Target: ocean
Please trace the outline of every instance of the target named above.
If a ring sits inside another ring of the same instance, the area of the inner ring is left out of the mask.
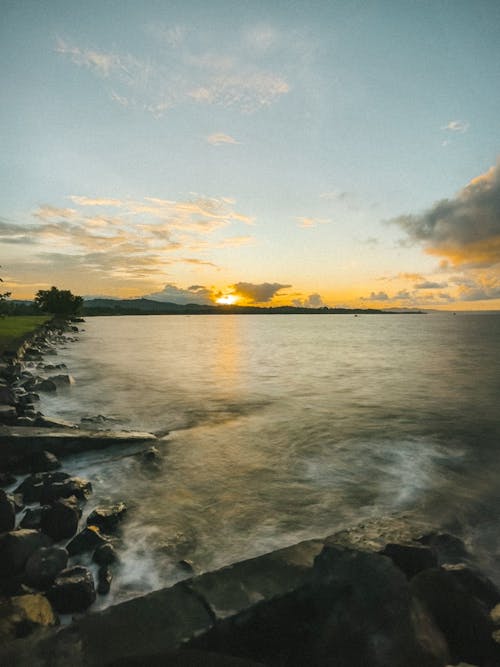
[[[500,584],[500,521],[500,315],[446,313],[421,315],[257,315],[88,317],[77,340],[59,351],[57,362],[65,362],[76,383],[41,401],[43,413],[75,422],[91,419],[108,428],[171,433],[159,441],[163,464],[154,470],[120,451],[91,452],[65,460],[65,469],[90,479],[95,487],[87,511],[100,504],[124,500],[129,507],[120,550],[121,560],[110,595],[99,600],[100,607],[167,585],[189,576],[178,561],[189,560],[196,572],[203,572],[309,538],[325,536],[366,519],[402,512],[414,513],[465,538],[481,558],[484,569]]]

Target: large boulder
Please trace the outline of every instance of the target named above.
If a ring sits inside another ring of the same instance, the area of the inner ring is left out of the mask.
[[[80,500],[86,501],[92,492],[92,486],[90,482],[78,477],[72,477],[59,481],[55,481],[43,486],[40,496],[40,502],[45,503],[51,503],[60,498],[67,498],[73,495]]]
[[[43,507],[27,508],[25,513],[19,524],[21,528],[34,529],[40,529],[42,517],[45,507],[41,506]]]
[[[15,517],[16,513],[14,504],[8,495],[4,490],[0,489],[0,533],[11,531],[15,525]]]
[[[429,569],[416,575],[410,585],[414,597],[421,601],[433,616],[435,622],[445,637],[449,646],[453,662],[465,661],[480,665],[500,665],[500,651],[498,646],[492,639],[494,627],[490,614],[491,610],[500,599],[499,593],[491,582],[465,565]]]
[[[380,553],[390,558],[396,566],[404,572],[408,579],[410,579],[419,572],[437,565],[437,557],[430,547],[416,543],[388,543]]]
[[[109,507],[99,507],[91,512],[87,519],[87,525],[93,525],[98,527],[102,531],[106,533],[114,533],[117,529],[120,523],[124,517],[127,510],[125,503],[121,502]]]
[[[52,626],[56,624],[58,620],[47,598],[39,594],[30,594],[14,597],[0,601],[0,644],[4,644],[11,640],[18,638],[25,637],[37,628],[45,626]]]
[[[67,499],[62,498],[57,500],[50,506],[46,507],[42,515],[41,524],[41,528],[44,533],[48,535],[56,542],[73,537],[77,531],[79,520],[79,512],[75,501],[69,498]]]
[[[48,536],[35,530],[25,529],[20,529],[0,535],[0,577],[7,577],[23,571],[28,559],[37,549],[51,545],[52,541]]]
[[[56,483],[61,483],[71,477],[68,473],[57,471],[53,472],[40,472],[31,474],[15,489],[15,493],[21,493],[25,502],[28,503],[40,502],[44,489]]]
[[[49,599],[56,610],[61,613],[68,613],[84,611],[95,601],[96,597],[94,582],[91,572],[87,568],[80,566],[76,566],[62,571],[56,578],[52,586],[47,593]]]
[[[111,543],[102,544],[95,549],[92,560],[99,565],[103,566],[107,566],[112,564],[118,560],[118,556],[114,547]]]
[[[52,546],[39,549],[32,554],[28,560],[25,567],[25,576],[28,584],[40,590],[44,590],[52,584],[59,573],[66,568],[69,556],[67,550],[59,546]]]

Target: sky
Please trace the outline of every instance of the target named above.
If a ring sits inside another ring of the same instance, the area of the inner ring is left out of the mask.
[[[1,105],[0,198],[0,276],[13,298],[24,299],[53,285],[84,296],[147,297],[177,302],[277,305],[425,308],[453,310],[500,309],[500,3],[496,0],[267,1],[74,0],[0,0]]]

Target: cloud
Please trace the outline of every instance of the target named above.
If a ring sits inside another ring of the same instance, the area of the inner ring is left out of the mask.
[[[441,127],[441,129],[447,131],[455,133],[465,133],[469,128],[469,123],[464,121],[458,120],[451,120],[445,125]]]
[[[215,133],[207,136],[207,142],[215,146],[222,144],[240,144],[237,140],[231,136],[223,133]]]
[[[411,241],[422,243],[427,253],[444,257],[454,266],[492,267],[500,262],[500,162],[488,171],[474,179],[453,198],[440,200],[430,209],[419,215],[403,215],[392,221],[401,227]]]
[[[380,291],[376,293],[372,291],[369,297],[361,297],[362,302],[363,301],[388,301],[389,297],[387,293],[383,291]]]
[[[156,301],[171,302],[184,305],[190,303],[195,303],[204,305],[213,304],[212,291],[204,286],[196,285],[191,286],[185,289],[178,287],[172,283],[168,283],[161,291],[146,295],[145,298],[151,299]]]
[[[245,282],[240,282],[231,286],[231,288],[235,294],[247,300],[252,303],[266,303],[272,300],[280,290],[291,287],[291,285],[275,283],[267,283],[256,284]]]
[[[297,217],[298,226],[302,228],[310,228],[315,227],[320,224],[327,224],[333,222],[329,219],[320,218],[312,217]]]
[[[442,283],[435,282],[429,281],[423,281],[423,282],[415,284],[414,287],[416,289],[440,289],[444,288],[448,286],[446,282]]]
[[[321,295],[317,293],[314,293],[309,295],[306,299],[295,299],[292,301],[293,305],[298,307],[313,308],[320,308],[326,305],[323,301]]]
[[[234,47],[234,55],[219,51],[206,51],[199,39],[197,30],[190,31],[180,26],[163,30],[157,29],[152,32],[163,48],[157,51],[154,56],[140,58],[128,53],[120,53],[77,46],[61,39],[57,39],[56,52],[76,66],[86,68],[103,82],[111,99],[125,108],[140,108],[158,118],[171,108],[184,104],[202,104],[215,105],[236,109],[244,113],[252,113],[269,106],[290,91],[290,85],[284,76],[261,64],[262,52],[258,58],[255,50],[245,50],[241,47]]]

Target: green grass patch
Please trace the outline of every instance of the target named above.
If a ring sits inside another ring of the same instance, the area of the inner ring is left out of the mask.
[[[52,316],[42,315],[35,315],[33,316],[10,316],[0,317],[0,353],[16,349],[30,333],[34,331],[44,323],[50,320]]]

